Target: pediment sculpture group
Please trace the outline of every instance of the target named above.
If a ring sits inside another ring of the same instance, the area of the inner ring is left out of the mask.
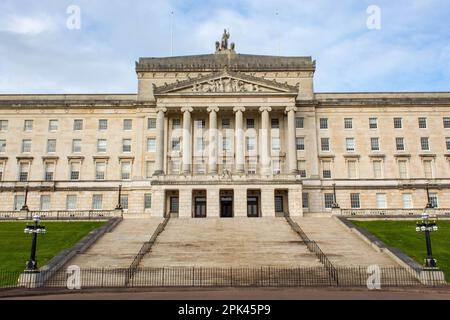
[[[225,93],[232,92],[259,92],[262,90],[258,84],[250,83],[246,83],[242,81],[237,79],[225,78],[219,78],[221,79],[212,80],[202,83],[197,83],[193,86],[192,91],[195,92],[227,92]]]

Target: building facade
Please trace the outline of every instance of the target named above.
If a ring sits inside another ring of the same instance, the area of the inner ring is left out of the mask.
[[[195,217],[274,216],[278,214],[302,215],[329,212],[336,203],[342,208],[423,208],[427,202],[425,187],[429,187],[432,201],[439,207],[450,207],[450,93],[315,93],[313,89],[315,62],[309,57],[284,57],[237,54],[234,49],[216,43],[216,53],[204,55],[160,58],[140,58],[136,65],[138,94],[82,95],[0,95],[0,211],[21,210],[28,189],[27,204],[30,210],[99,210],[114,209],[118,202],[118,186],[122,186],[120,200],[125,213],[163,216],[169,213],[181,217]]]

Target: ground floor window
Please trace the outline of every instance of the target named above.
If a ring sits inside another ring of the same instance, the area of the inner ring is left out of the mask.
[[[126,210],[128,209],[128,195],[126,195],[122,194],[120,198],[120,203],[123,209]]]
[[[275,196],[275,211],[278,212],[283,212],[283,197],[281,196]]]
[[[145,209],[149,209],[151,208],[152,196],[151,194],[145,194],[144,197],[144,207]]]
[[[50,196],[51,195],[41,195],[40,200],[40,210],[43,211],[47,211],[51,209]]]
[[[14,198],[14,210],[17,211],[21,210],[25,202],[25,199],[24,195],[15,195]]]
[[[302,193],[302,207],[305,208],[309,208],[309,194],[307,193]]]
[[[431,205],[432,203],[433,208],[438,208],[438,197],[437,193],[431,193],[429,194],[430,200]]]
[[[170,200],[170,212],[173,213],[178,213],[179,211],[179,198],[177,197],[171,197]]]
[[[360,208],[360,200],[359,193],[351,193],[350,196],[351,204],[351,208],[354,209]]]
[[[413,207],[412,202],[412,195],[409,193],[404,193],[406,194],[402,194],[402,196],[403,208],[408,209]]]
[[[324,200],[325,208],[329,209],[332,208],[334,201],[334,197],[333,193],[325,193],[324,196]]]
[[[76,210],[77,200],[77,196],[75,195],[67,195],[66,202],[66,209],[69,210]]]
[[[103,196],[101,195],[93,195],[92,202],[92,209],[95,210],[102,210],[102,204]]]
[[[377,193],[376,196],[376,200],[377,208],[382,209],[388,208],[387,207],[387,205],[386,194],[382,193]]]

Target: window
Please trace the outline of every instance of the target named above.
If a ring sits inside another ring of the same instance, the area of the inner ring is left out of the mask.
[[[413,208],[412,201],[412,195],[409,193],[404,193],[403,195],[402,193],[402,198],[403,208],[408,209]]]
[[[372,129],[377,129],[377,118],[369,118],[369,128]]]
[[[49,120],[49,131],[57,131],[58,129],[59,123],[58,125],[58,120]]]
[[[247,174],[252,175],[256,174],[257,166],[257,161],[252,159],[253,160],[248,160],[247,165]]]
[[[47,153],[52,153],[56,152],[56,139],[48,139],[47,142]]]
[[[418,124],[420,129],[427,128],[427,118],[423,117],[419,117],[418,120]]]
[[[296,150],[300,150],[301,151],[305,150],[305,141],[304,137],[297,137],[296,140]]]
[[[424,151],[428,151],[430,150],[429,143],[429,138],[427,137],[421,137],[420,140],[421,146],[421,150]]]
[[[396,150],[399,151],[403,151],[405,150],[404,139],[403,137],[398,137],[395,139],[396,143]]]
[[[380,160],[374,160],[373,163],[373,174],[374,178],[381,178],[383,177],[382,168],[382,161]]]
[[[4,162],[0,162],[0,181],[2,181],[4,176],[4,170],[5,164]]]
[[[328,209],[332,208],[334,203],[334,194],[332,193],[325,193],[324,196],[324,200],[325,208]]]
[[[20,163],[19,164],[19,180],[20,182],[24,182],[28,181],[29,171],[30,163],[26,162],[22,162]]]
[[[222,128],[225,129],[229,129],[231,128],[230,119],[226,118],[222,119]]]
[[[147,141],[147,152],[156,152],[156,139],[154,138],[148,138]]]
[[[223,137],[222,144],[222,148],[223,152],[231,152],[231,139],[227,137],[225,137],[224,139]]]
[[[79,131],[83,130],[83,120],[79,119],[75,119],[73,123],[73,130],[75,131]]]
[[[350,160],[347,162],[348,178],[353,179],[357,178],[356,161],[354,160]]]
[[[432,193],[430,192],[429,194],[430,202],[433,208],[437,208],[439,207],[438,202],[438,197],[437,193]]]
[[[177,197],[170,197],[170,213],[178,213],[179,211],[179,198]]]
[[[22,141],[22,153],[27,153],[31,152],[31,140],[27,139],[23,140]]]
[[[106,162],[96,162],[95,169],[96,167],[95,179],[98,180],[105,180],[106,176]]]
[[[25,120],[24,123],[24,131],[29,132],[31,132],[33,129],[33,120]]]
[[[450,150],[450,137],[446,137],[445,140],[446,138],[446,149],[449,150]],[[1,149],[2,151],[1,146],[1,139],[0,142],[0,152],[2,152]],[[6,143],[5,141],[5,145],[6,147]]]
[[[80,178],[80,176],[81,162],[71,162],[70,165],[70,180],[79,180]]]
[[[122,207],[124,210],[128,210],[128,195],[122,194],[120,198],[120,203]]]
[[[66,200],[66,210],[76,210],[77,208],[77,195],[67,195]]]
[[[127,152],[131,152],[131,139],[123,139],[122,142],[122,152],[126,153]]]
[[[309,194],[307,193],[302,193],[302,207],[306,209],[307,208],[309,208]]]
[[[272,171],[274,175],[277,175],[281,173],[281,164],[280,160],[276,159],[275,158],[272,162]]]
[[[393,119],[394,123],[394,128],[398,129],[402,128],[402,118],[395,118]]]
[[[423,162],[424,170],[424,174],[425,178],[430,179],[434,178],[433,177],[432,162],[432,160],[424,160]]]
[[[172,141],[172,151],[180,151],[180,139],[179,137],[177,138],[173,138]]]
[[[127,161],[121,163],[121,179],[124,180],[130,180],[131,178],[131,168],[132,170],[131,162]]]
[[[81,151],[81,139],[73,139],[72,142],[72,153],[80,153]]]
[[[272,151],[280,151],[280,138],[278,137],[272,137]]]
[[[144,209],[151,209],[152,199],[152,195],[150,194],[144,194]]]
[[[299,174],[301,178],[306,178],[307,174],[306,167],[306,161],[304,160],[299,160],[298,162],[297,160],[297,164],[298,174]]]
[[[256,148],[256,138],[254,137],[246,137],[247,151],[254,151]]]
[[[95,210],[102,210],[102,204],[103,196],[98,194],[94,195],[93,194],[92,201],[92,209]]]
[[[360,208],[360,197],[359,193],[351,193],[350,195],[351,207],[352,209],[356,209]]]
[[[172,129],[180,129],[181,127],[181,122],[179,118],[174,118],[176,119],[172,119]]]
[[[304,127],[304,117],[296,117],[295,120],[295,125],[296,129],[303,129]]]
[[[50,196],[51,195],[41,195],[40,198],[40,210],[43,211],[47,211],[51,209]]]
[[[51,162],[47,162],[45,163],[44,174],[44,180],[47,181],[53,181],[54,179],[55,163]]]
[[[344,121],[344,128],[347,129],[352,129],[353,127],[353,119],[351,118],[345,118]]]
[[[156,118],[148,118],[147,121],[147,128],[150,129],[156,129]]]
[[[321,150],[324,151],[330,151],[330,147],[329,138],[321,138]]]
[[[106,119],[100,119],[98,123],[98,127],[100,131],[104,131],[108,129],[108,120]]]
[[[379,138],[377,137],[372,137],[371,140],[371,150],[374,151],[379,151],[380,149],[379,142]]]
[[[328,119],[326,118],[320,118],[319,122],[320,126],[320,129],[328,129]]]
[[[100,153],[106,153],[107,151],[107,140],[105,139],[98,139],[97,144],[97,152]]]
[[[376,204],[378,209],[383,209],[387,208],[387,205],[386,194],[382,193],[377,193],[376,196]]]
[[[272,118],[271,121],[271,128],[274,129],[279,129],[279,119],[277,118]]]
[[[281,212],[285,211],[283,209],[283,197],[281,196],[275,196],[275,211],[277,212]]]
[[[199,129],[204,129],[206,125],[206,123],[204,119],[199,119],[195,121],[196,125],[196,128]]]
[[[402,179],[406,179],[408,178],[407,161],[408,160],[400,160],[398,161],[399,173],[399,177]]]
[[[196,140],[196,152],[199,153],[203,153],[205,149],[205,139],[202,137],[197,137]]]
[[[332,177],[331,172],[331,161],[323,161],[322,164],[322,174],[324,179],[330,179]]]
[[[1,141],[0,139],[0,153],[5,153],[6,151],[6,140],[2,139]]]
[[[14,210],[17,211],[22,210],[20,209],[24,206],[25,200],[25,196],[23,195],[15,195],[14,198]]]
[[[354,152],[355,150],[355,142],[354,138],[346,138],[346,151],[349,152]]]
[[[153,176],[154,170],[154,166],[155,162],[153,161],[147,161],[146,164],[146,176],[147,178],[151,178]]]
[[[123,130],[126,131],[131,131],[132,129],[132,119],[124,119],[123,122]]]
[[[443,124],[444,128],[448,129],[449,127],[450,129],[450,117],[444,117],[443,120]]]
[[[0,120],[0,131],[7,131],[8,129],[8,120]]]
[[[247,119],[246,121],[247,129],[251,129],[255,128],[255,120],[253,119]]]

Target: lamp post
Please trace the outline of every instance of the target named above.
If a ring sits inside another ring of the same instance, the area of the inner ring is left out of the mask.
[[[24,271],[31,272],[35,272],[38,270],[37,265],[36,257],[37,239],[37,234],[45,234],[46,232],[45,226],[41,225],[39,225],[40,219],[41,218],[37,215],[33,217],[34,225],[27,225],[25,229],[24,228],[24,233],[31,234],[32,234],[32,243],[30,257],[26,265],[26,270]]]
[[[333,183],[333,201],[332,208],[335,209],[340,208],[338,202],[337,204],[336,189],[336,185],[337,184]]]
[[[29,209],[27,205],[28,191],[28,186],[25,186],[25,190],[24,203],[21,209],[21,211],[29,211]]]
[[[438,230],[438,228],[435,221],[430,221],[429,218],[429,214],[425,211],[422,215],[422,221],[416,223],[416,231],[419,232],[424,232],[425,234],[426,245],[427,253],[427,257],[425,260],[425,267],[428,268],[437,268],[437,264],[435,259],[433,258],[432,253],[431,238],[430,233]],[[428,204],[427,207],[428,209]]]
[[[121,194],[122,186],[120,183],[119,187],[118,196],[118,201],[115,209],[118,210],[122,210],[123,208],[121,204]]]

